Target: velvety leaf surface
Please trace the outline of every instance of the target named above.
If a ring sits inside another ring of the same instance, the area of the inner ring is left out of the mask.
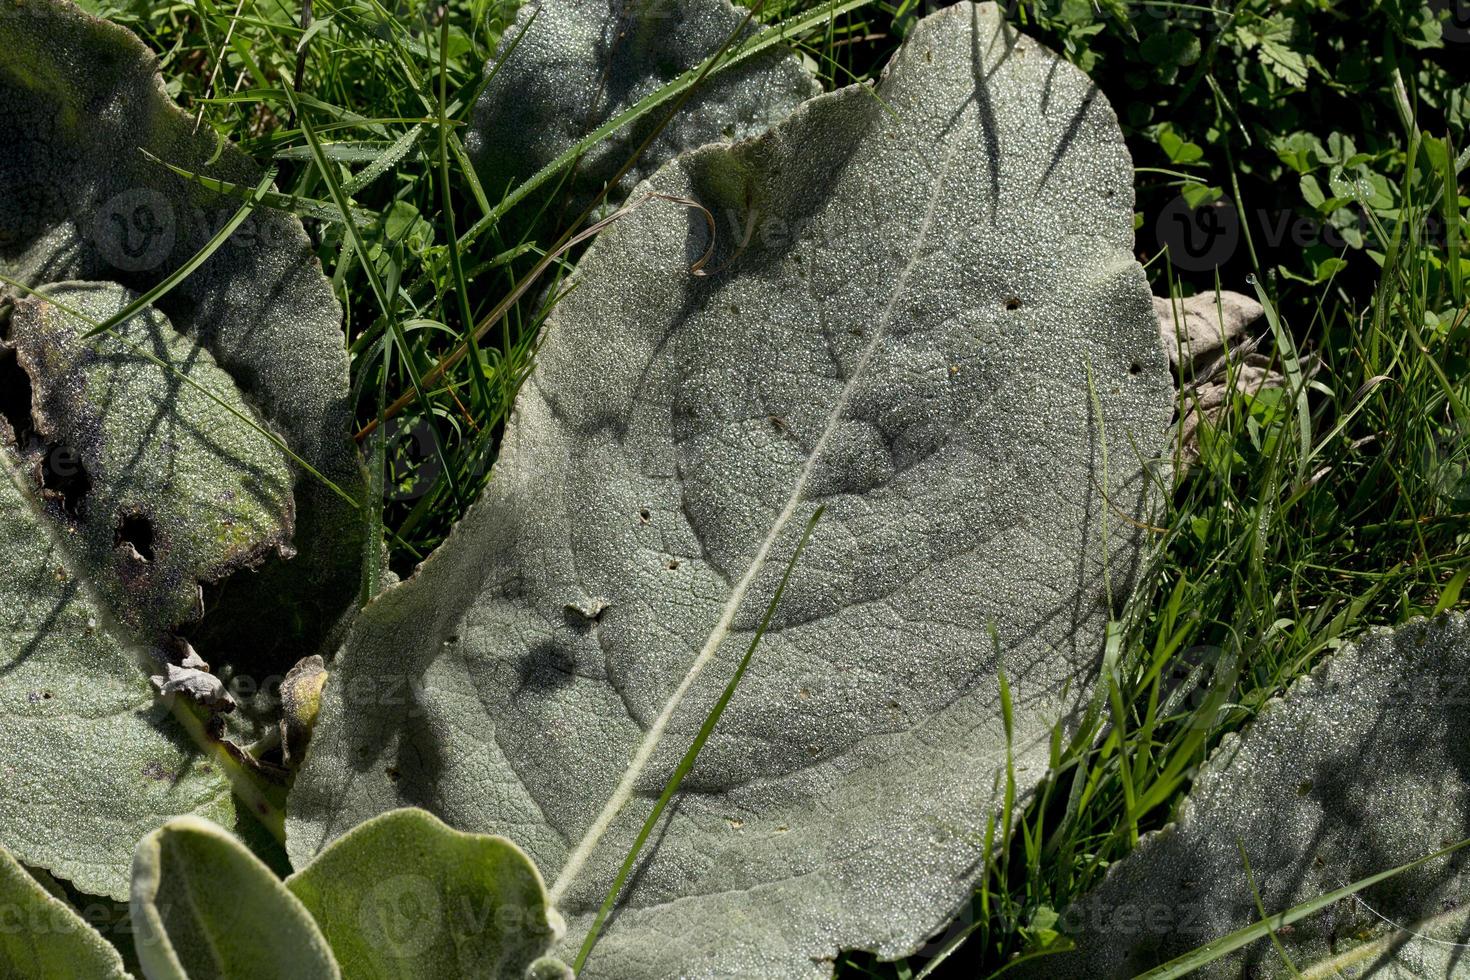
[[[236,980],[336,980],[341,974],[328,946],[306,909],[269,868],[227,832],[206,821],[185,817],[171,821],[142,840],[135,853],[131,900],[132,920],[139,959],[150,980]]]
[[[1343,650],[1266,707],[1242,734],[1228,738],[1200,773],[1174,824],[1146,838],[1135,853],[1113,868],[1101,886],[1062,915],[1062,923],[1078,942],[1078,952],[1040,959],[1026,976],[1039,978],[1128,978],[1260,919],[1240,855],[1243,846],[1265,910],[1272,914],[1441,849],[1470,835],[1470,739],[1465,738],[1465,705],[1470,693],[1470,622],[1461,614],[1371,633]],[[1466,856],[1463,851],[1388,880],[1279,932],[1278,937],[1299,970],[1308,975],[1413,980],[1464,976],[1470,923],[1465,913]],[[1267,938],[1194,974],[1208,978],[1292,976]]]
[[[355,827],[285,883],[316,919],[346,976],[359,980],[467,978],[522,978],[565,931],[559,915],[550,909],[542,877],[519,847],[504,838],[458,833],[422,810],[405,809],[388,813]],[[537,976],[556,976],[550,964],[537,964]]]
[[[89,326],[119,313],[136,297],[118,285],[70,283],[49,287],[46,301],[30,296],[19,301],[13,314],[9,341],[31,383],[33,429],[20,451],[36,472],[55,478],[71,466],[73,486],[49,490],[51,515],[78,538],[78,549],[112,608],[130,625],[143,629],[165,629],[200,616],[199,585],[261,562],[290,539],[293,518],[292,479],[287,454],[257,428],[265,425],[209,354],[177,332],[159,311],[148,309],[118,327],[115,334],[86,339]]]
[[[762,139],[681,156],[652,179],[653,189],[703,201],[721,229],[753,227],[747,244],[724,236],[705,278],[688,271],[709,243],[702,215],[651,203],[605,232],[579,264],[575,291],[556,308],[487,493],[439,554],[363,613],[333,669],[311,751],[291,797],[290,848],[298,866],[361,819],[409,803],[429,808],[458,828],[513,837],[555,881],[551,894],[578,943],[640,824],[740,659],[814,508],[827,507],[759,651],[586,971],[586,977],[827,976],[839,948],[864,946],[893,957],[911,950],[969,899],[1007,753],[997,676],[1004,669],[1014,690],[1016,775],[1023,795],[1046,773],[1048,733],[1076,710],[1093,683],[1109,609],[1127,595],[1149,493],[1144,461],[1162,455],[1174,397],[1145,275],[1132,257],[1132,168],[1111,108],[1085,76],[1005,25],[995,5],[960,4],[922,20],[889,69],[878,95],[858,87],[814,99]]]
[[[86,542],[47,510],[9,448],[0,449],[0,841],[26,863],[45,868],[90,893],[126,898],[132,850],[140,837],[175,814],[196,813],[236,826],[236,806],[218,759],[200,748],[167,703],[156,698],[148,676],[160,672],[165,651],[135,638],[138,633],[122,624],[106,596],[124,589],[114,570],[86,553]]]
[[[714,54],[742,23],[747,11],[720,0],[531,0],[523,4],[486,73],[495,73],[477,103],[466,143],[490,198],[494,200],[553,161],[583,137]],[[794,55],[773,48],[707,78],[657,137],[611,198],[618,201],[639,181],[680,152],[712,142],[741,139],[761,133],[820,91],[820,86]],[[666,117],[670,106],[662,106],[593,147],[577,164],[571,206],[579,212]]]
[[[75,977],[86,977],[90,980],[122,980],[128,976],[118,951],[68,905],[52,895],[5,850],[0,847],[0,976],[41,980],[70,980]]]
[[[0,273],[41,290],[63,281],[115,282],[142,293],[191,258],[235,212],[241,202],[176,176],[143,152],[186,170],[250,187],[260,180],[254,163],[174,106],[164,92],[155,57],[131,33],[85,14],[67,0],[6,0],[0,11]],[[299,455],[333,481],[356,494],[362,481],[349,438],[351,419],[340,309],[317,265],[298,219],[260,209],[210,260],[157,304],[177,330],[206,348]],[[267,563],[259,575],[239,578],[217,599],[222,610],[195,633],[206,660],[226,653],[290,657],[272,668],[283,670],[321,637],[352,600],[360,561],[360,524],[353,509],[312,477],[297,472],[296,561]],[[240,630],[239,622],[272,621],[271,630]]]
[[[138,839],[176,814],[199,814],[254,835],[260,828],[239,821],[224,770],[236,766],[187,701],[195,696],[222,710],[231,704],[217,677],[221,667],[284,669],[341,616],[353,596],[360,539],[353,509],[308,478],[250,424],[281,434],[307,462],[352,490],[360,477],[352,448],[339,310],[297,220],[262,210],[181,285],[122,328],[127,344],[105,336],[82,340],[78,322],[17,286],[0,294],[0,503],[0,846],[91,893],[125,898],[130,857]],[[86,15],[64,0],[19,0],[0,7],[0,273],[99,320],[185,264],[239,205],[174,176],[144,153],[247,186],[259,179],[251,163],[168,101],[151,54],[130,33]],[[188,630],[199,654],[169,632],[199,615],[199,585],[264,558],[260,573],[232,575],[228,590],[211,591],[207,619]],[[150,678],[181,694],[157,699]],[[295,562],[277,558],[294,544],[304,552]],[[292,659],[274,665],[277,649]]]

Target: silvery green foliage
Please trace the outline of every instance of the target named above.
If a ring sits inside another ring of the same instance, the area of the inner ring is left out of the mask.
[[[175,332],[155,309],[139,313],[110,336],[84,341],[79,320],[47,302],[27,298],[14,310],[11,332],[22,369],[37,375],[31,414],[36,430],[16,433],[0,419],[0,774],[0,843],[30,865],[44,867],[91,893],[125,897],[131,852],[140,835],[176,813],[197,813],[234,826],[238,819],[221,759],[199,747],[185,725],[192,709],[171,697],[155,701],[150,676],[218,683],[201,658],[166,635],[166,626],[189,616],[199,601],[199,583],[279,548],[291,525],[291,474],[277,445],[237,419],[260,421],[211,356]],[[131,295],[117,285],[60,284],[51,291],[55,300],[95,321],[121,309]],[[64,490],[44,489],[45,476],[67,465],[86,469],[98,483],[73,505]],[[44,459],[41,445],[65,439],[79,455],[67,463]],[[146,539],[127,530],[132,521],[148,529]]]
[[[110,944],[63,900],[52,894],[0,846],[0,908],[4,914],[5,928],[0,928],[0,976],[41,980],[68,977],[86,977],[95,980],[124,980],[128,976],[117,950]]]
[[[969,901],[1007,752],[997,679],[1004,669],[1015,693],[1015,772],[1023,795],[1046,773],[1048,733],[1069,720],[1092,685],[1110,607],[1124,599],[1140,548],[1135,521],[1148,513],[1149,460],[1164,453],[1173,393],[1145,275],[1132,257],[1132,166],[1110,106],[1083,74],[1006,25],[996,6],[961,3],[921,21],[874,93],[858,86],[814,99],[761,139],[682,155],[644,187],[703,201],[724,233],[708,277],[688,272],[708,243],[703,217],[665,204],[648,204],[606,231],[581,260],[573,293],[553,311],[536,371],[522,393],[489,491],[435,557],[364,611],[336,662],[310,752],[292,793],[288,840],[298,866],[361,820],[408,802],[430,808],[456,827],[514,837],[549,875],[575,950],[645,816],[748,644],[809,516],[828,507],[749,671],[587,968],[586,977],[824,976],[843,947],[905,955]]]
[[[525,977],[529,980],[571,980],[566,966],[545,954],[566,930],[560,916],[551,908],[543,878],[516,843],[504,838],[457,832],[422,810],[403,808],[358,825],[285,883],[316,920],[345,976],[357,980],[436,980],[451,977],[490,980]]]
[[[139,842],[134,857],[130,901],[135,947],[148,980],[291,978],[295,980],[339,980],[341,971],[313,916],[266,865],[235,838],[211,822],[182,816],[153,831]]]
[[[476,107],[466,144],[492,201],[550,163],[587,134],[717,52],[742,23],[748,13],[724,0],[527,0],[486,72],[493,74]],[[707,78],[658,136],[612,197],[620,200],[638,181],[679,153],[714,141],[742,139],[763,132],[821,89],[796,56],[775,48]],[[580,211],[664,119],[669,107],[660,107],[592,148],[579,162],[573,182],[573,207]]]
[[[569,968],[546,952],[563,929],[539,873],[517,846],[506,839],[456,832],[421,810],[406,809],[384,814],[354,829],[284,883],[235,837],[213,823],[189,816],[171,820],[141,839],[134,854],[130,894],[130,942],[148,980],[307,978],[360,980],[459,977],[487,980],[571,980]],[[117,950],[68,905],[53,882],[45,886],[0,846],[0,976],[42,980],[122,980],[128,976]]]
[[[89,484],[70,514],[64,491],[52,490],[49,511],[75,538],[79,564],[94,571],[97,588],[121,620],[140,630],[163,630],[201,616],[199,582],[215,582],[243,567],[255,566],[287,546],[294,518],[289,457],[259,429],[265,426],[211,356],[175,331],[163,315],[151,307],[118,327],[112,335],[87,339],[88,326],[119,313],[136,297],[116,284],[63,283],[47,288],[48,301],[29,296],[17,301],[9,339],[21,368],[32,380],[31,431],[18,451],[36,474],[72,466]],[[71,460],[42,458],[45,445],[67,446],[75,455]]]
[[[1345,648],[1266,707],[1243,733],[1228,737],[1200,773],[1172,825],[1147,837],[1135,853],[1111,869],[1103,884],[1063,914],[1062,924],[1078,943],[1078,951],[1039,959],[1027,977],[1096,979],[1130,977],[1260,919],[1241,856],[1243,847],[1264,908],[1272,914],[1438,850],[1466,837],[1470,821],[1470,740],[1465,737],[1465,705],[1470,693],[1470,622],[1461,614],[1374,632]],[[1310,975],[1416,980],[1464,976],[1470,927],[1464,904],[1467,881],[1463,852],[1390,879],[1277,933],[1297,969],[1320,968]],[[1266,938],[1194,974],[1208,978],[1292,976]]]
[[[549,904],[544,881],[523,852],[507,839],[456,832],[420,809],[388,812],[353,829],[284,883],[237,839],[209,822],[190,817],[175,819],[147,836],[136,849],[130,904],[135,946],[148,980],[189,980],[203,977],[380,980],[521,980],[571,980],[566,966],[545,953],[564,928]]]
[[[39,290],[64,281],[115,282],[139,292],[149,288],[193,256],[241,204],[173,174],[144,152],[180,168],[249,187],[260,179],[255,164],[176,107],[164,92],[155,57],[129,32],[84,13],[67,0],[21,0],[0,6],[0,229],[0,273]],[[314,260],[303,228],[293,216],[261,209],[198,271],[161,300],[159,310],[183,335],[209,352],[300,457],[352,493],[360,484],[359,468],[348,438],[351,420],[340,308]],[[318,481],[297,472],[296,561],[269,563],[258,575],[239,577],[222,597],[221,613],[201,627],[201,645],[216,654],[228,644],[258,655],[281,648],[294,657],[340,615],[355,591],[361,534],[352,508]],[[240,630],[238,623],[271,619],[272,630]]]
[[[227,652],[251,655],[266,674],[278,644],[291,652],[339,616],[352,597],[360,536],[350,508],[289,464],[277,440],[350,490],[357,480],[339,310],[296,219],[262,211],[191,277],[111,335],[84,339],[81,321],[103,320],[189,259],[239,206],[171,173],[144,154],[248,186],[258,180],[250,161],[170,104],[152,57],[135,37],[60,0],[25,0],[0,4],[0,272],[20,284],[0,297],[0,555],[0,845],[92,893],[124,897],[131,851],[139,838],[174,815],[195,814],[250,833],[250,818],[237,810],[224,770],[234,765],[221,745],[205,737],[190,696],[220,711],[231,704],[203,659],[168,632],[199,614],[199,585],[265,559],[259,574],[238,576],[190,637],[218,667]],[[303,553],[292,563],[277,560],[294,543]]]

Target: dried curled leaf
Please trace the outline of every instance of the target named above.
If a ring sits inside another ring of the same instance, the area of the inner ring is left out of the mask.
[[[827,507],[752,664],[585,970],[585,977],[822,977],[842,947],[905,955],[966,902],[983,861],[985,820],[1002,805],[1007,742],[997,675],[1004,670],[1014,695],[1014,767],[1022,796],[1046,773],[1052,726],[1066,725],[1092,685],[1111,608],[1125,598],[1149,508],[1150,462],[1163,454],[1173,394],[1146,279],[1132,254],[1132,165],[1110,106],[1083,74],[1008,26],[996,5],[957,4],[918,23],[875,94],[859,86],[814,99],[761,139],[686,153],[643,186],[705,204],[723,228],[752,229],[720,240],[712,276],[688,274],[708,245],[704,217],[651,204],[604,232],[580,262],[573,292],[553,310],[536,371],[521,394],[488,495],[417,575],[366,609],[333,666],[311,752],[291,794],[290,848],[298,865],[360,821],[408,802],[429,807],[457,828],[514,837],[549,874],[575,950],[646,815],[746,649],[809,517]]]
[[[284,761],[289,765],[298,765],[303,759],[319,714],[322,692],[328,679],[325,661],[321,656],[314,655],[300,661],[288,672],[281,685],[280,698],[282,703],[281,734]]]
[[[532,0],[522,5],[515,23],[506,31],[500,51],[487,68],[489,83],[476,105],[466,145],[492,201],[542,169],[584,137],[715,54],[745,20],[746,11],[719,0]],[[616,202],[640,181],[678,153],[712,142],[743,139],[761,133],[820,91],[820,86],[795,56],[773,48],[707,78],[664,129],[610,197]],[[578,161],[570,184],[572,217],[616,174],[631,153],[665,121],[670,107],[661,106],[593,146]],[[748,38],[762,30],[756,24],[743,33]]]
[[[1470,823],[1470,743],[1465,739],[1464,714],[1470,691],[1470,621],[1460,614],[1369,633],[1294,685],[1285,697],[1269,703],[1245,731],[1226,740],[1200,772],[1174,823],[1144,839],[1135,853],[1112,868],[1102,885],[1063,913],[1061,922],[1077,943],[1077,951],[1044,958],[1022,975],[1048,980],[1129,978],[1260,919],[1250,878],[1267,913],[1274,914],[1465,839]],[[1312,976],[1374,977],[1380,980],[1427,980],[1462,976],[1470,926],[1464,900],[1469,881],[1463,851],[1385,881],[1276,933],[1297,970]],[[1208,978],[1301,976],[1284,964],[1269,938],[1265,938],[1190,975]]]
[[[1227,290],[1200,294],[1187,298],[1155,297],[1154,302],[1160,325],[1160,335],[1171,364],[1185,381],[1214,374],[1218,368],[1217,362],[1229,348],[1239,343],[1248,328],[1263,316],[1264,309],[1258,301],[1243,294]]]

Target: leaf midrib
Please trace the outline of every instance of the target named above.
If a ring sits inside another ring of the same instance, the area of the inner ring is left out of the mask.
[[[872,335],[834,405],[782,511],[778,515],[747,570],[733,588],[711,632],[680,683],[644,735],[617,788],[563,866],[550,892],[553,905],[559,905],[592,853],[635,792],[636,785],[657,750],[678,707],[728,637],[735,618],[757,576],[764,570],[774,546],[799,509],[813,474],[869,366],[887,335],[896,309],[923,254],[934,223],[943,186],[958,146],[951,140],[941,160],[930,189],[926,210],[906,263],[896,279]]]

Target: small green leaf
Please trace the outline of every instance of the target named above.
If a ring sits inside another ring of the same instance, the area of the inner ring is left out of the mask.
[[[1316,167],[1319,161],[1326,155],[1326,151],[1318,137],[1308,132],[1296,132],[1284,137],[1280,137],[1273,141],[1273,148],[1280,159],[1298,173],[1305,174]]]
[[[1307,61],[1304,55],[1291,46],[1295,24],[1285,13],[1277,13],[1268,18],[1255,18],[1239,29],[1238,34],[1244,46],[1255,51],[1261,64],[1287,83],[1297,87],[1305,86],[1307,79]]]
[[[134,855],[131,909],[138,957],[149,980],[184,980],[204,977],[249,980],[340,978],[332,952],[307,911],[266,866],[230,834],[210,822],[183,816],[155,831],[141,841]]]
[[[534,966],[536,977],[557,977],[559,965],[541,959],[565,931],[560,916],[552,910],[542,877],[522,849],[506,838],[457,832],[423,810],[405,809],[388,812],[353,829],[285,883],[315,917],[348,976],[354,980],[385,978],[522,977]]]
[[[1202,159],[1204,155],[1203,149],[1197,144],[1186,140],[1180,136],[1174,126],[1169,123],[1163,123],[1157,129],[1155,137],[1160,147],[1173,164],[1187,164],[1196,162]]]
[[[1303,175],[1300,179],[1300,187],[1303,198],[1313,209],[1320,209],[1327,199],[1326,195],[1322,189],[1318,180],[1313,175]]]
[[[118,952],[68,905],[52,895],[5,850],[0,847],[0,977],[26,977],[30,980],[68,980],[73,977],[119,980],[128,976]]]

